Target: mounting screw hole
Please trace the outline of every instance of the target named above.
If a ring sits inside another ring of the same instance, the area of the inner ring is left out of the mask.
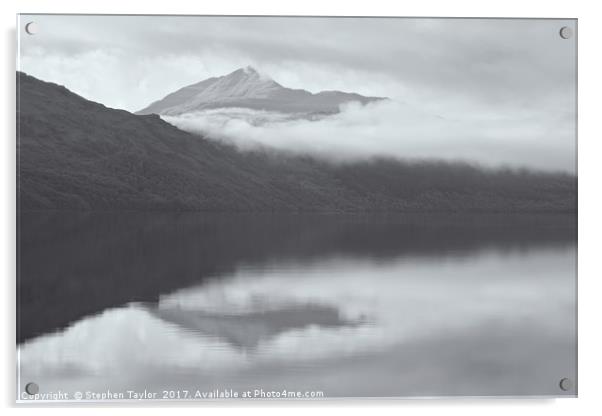
[[[568,391],[572,389],[573,388],[573,384],[572,381],[568,378],[562,378],[559,383],[559,385],[560,389],[564,391]]]
[[[30,395],[34,395],[38,393],[39,391],[39,387],[36,383],[32,382],[26,384],[25,389],[26,393],[27,393]]]
[[[566,39],[572,38],[573,32],[572,28],[565,26],[561,28],[559,32],[561,38]]]
[[[34,22],[30,22],[25,25],[25,30],[27,34],[31,35],[35,35],[37,32],[37,24]]]

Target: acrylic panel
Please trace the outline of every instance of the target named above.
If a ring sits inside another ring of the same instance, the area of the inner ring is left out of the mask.
[[[561,19],[67,15],[19,15],[18,19],[17,108],[17,401],[244,400],[479,396],[484,397],[575,397],[577,393],[577,210],[576,97],[577,20]]]

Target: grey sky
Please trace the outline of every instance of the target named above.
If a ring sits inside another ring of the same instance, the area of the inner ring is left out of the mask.
[[[515,137],[523,124],[525,135],[546,131],[540,143],[530,136],[530,151],[542,149],[536,167],[575,171],[575,38],[563,41],[557,31],[565,25],[575,28],[574,20],[494,20],[490,19],[298,18],[104,16],[46,16],[21,16],[20,45],[20,69],[41,79],[62,84],[87,98],[112,107],[136,111],[180,87],[214,76],[222,75],[250,64],[287,87],[304,88],[313,92],[335,89],[375,96],[386,96],[425,112],[452,120],[469,120],[471,124],[491,122],[496,129],[511,128]],[[39,33],[33,36],[23,34],[22,27],[31,20],[36,21]]]

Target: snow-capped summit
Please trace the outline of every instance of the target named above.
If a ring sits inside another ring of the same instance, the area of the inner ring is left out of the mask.
[[[335,91],[326,91],[314,94],[302,89],[292,89],[284,87],[269,77],[259,72],[251,66],[247,66],[220,77],[214,77],[185,87],[170,94],[158,101],[139,111],[138,114],[147,114],[154,113],[164,115],[177,115],[206,109],[225,108],[248,108],[258,110],[276,111],[284,113],[302,113],[307,114],[320,113],[325,114],[338,112],[341,104],[352,101],[357,101],[363,104],[373,101],[383,99],[378,97],[365,97],[358,94]]]

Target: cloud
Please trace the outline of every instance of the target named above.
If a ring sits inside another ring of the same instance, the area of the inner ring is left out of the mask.
[[[176,116],[163,116],[166,121],[184,130],[202,135],[212,139],[234,144],[242,150],[252,150],[262,146],[299,154],[308,154],[340,162],[358,160],[381,156],[410,160],[433,159],[470,162],[490,167],[501,167],[530,168],[538,170],[574,172],[575,146],[573,140],[573,130],[565,128],[562,121],[555,122],[537,114],[527,115],[521,118],[487,117],[469,119],[449,119],[430,114],[403,103],[388,100],[363,106],[358,103],[353,103],[343,106],[340,113],[315,120],[296,118],[279,113],[241,109],[223,109],[203,111]],[[537,150],[543,147],[547,149],[545,157]]]
[[[97,65],[92,51],[100,51],[114,55],[119,61],[117,77],[87,74],[78,67],[64,67],[63,74],[53,73],[69,88],[71,76],[84,77],[93,85],[91,99],[108,85],[126,79],[152,79],[144,106],[170,92],[163,85],[172,81],[180,87],[212,76],[221,75],[250,64],[259,68],[286,86],[311,90],[336,89],[353,91],[366,95],[389,96],[393,93],[406,100],[474,101],[480,105],[527,105],[553,97],[564,99],[553,104],[564,106],[574,91],[576,40],[562,40],[557,33],[562,25],[576,25],[572,20],[504,19],[294,18],[178,16],[71,16],[47,15],[22,18],[22,25],[34,18],[40,29],[39,35],[20,37],[21,66],[23,71],[42,74],[51,69],[45,62],[58,56],[76,58],[83,65]],[[138,83],[131,83],[121,95],[137,94]],[[136,107],[126,104],[126,109],[135,110],[141,106],[136,102]]]
[[[574,169],[576,102],[576,37],[566,41],[558,35],[559,28],[566,25],[576,28],[575,20],[542,19],[295,18],[274,17],[23,15],[20,20],[21,29],[28,21],[35,20],[40,31],[34,36],[26,36],[19,30],[19,69],[43,80],[59,83],[84,97],[111,107],[136,111],[180,88],[213,76],[220,76],[250,64],[284,86],[317,92],[321,90],[340,90],[370,96],[388,96],[411,107],[461,123],[463,127],[445,125],[437,144],[428,138],[421,139],[413,133],[435,134],[435,126],[401,125],[403,135],[393,136],[393,131],[381,131],[387,125],[399,129],[383,112],[379,117],[381,138],[369,135],[367,125],[362,134],[379,142],[391,142],[387,148],[399,148],[402,141],[417,154],[424,141],[443,150],[446,157],[481,155],[487,163],[507,163],[566,170]],[[310,137],[300,133],[347,132],[341,126],[349,122],[339,118],[312,125],[303,122],[287,125],[286,133],[299,135],[304,140],[299,146],[332,147],[332,143],[305,143]],[[339,136],[341,143],[333,153],[359,153],[362,145],[353,141],[360,133],[351,131],[349,143]],[[269,134],[285,126],[269,125],[252,129],[252,135],[262,130]],[[500,145],[483,151],[484,142]],[[234,131],[238,121],[234,120],[227,128]],[[374,143],[363,144],[370,151]],[[454,136],[459,142],[449,143]]]

